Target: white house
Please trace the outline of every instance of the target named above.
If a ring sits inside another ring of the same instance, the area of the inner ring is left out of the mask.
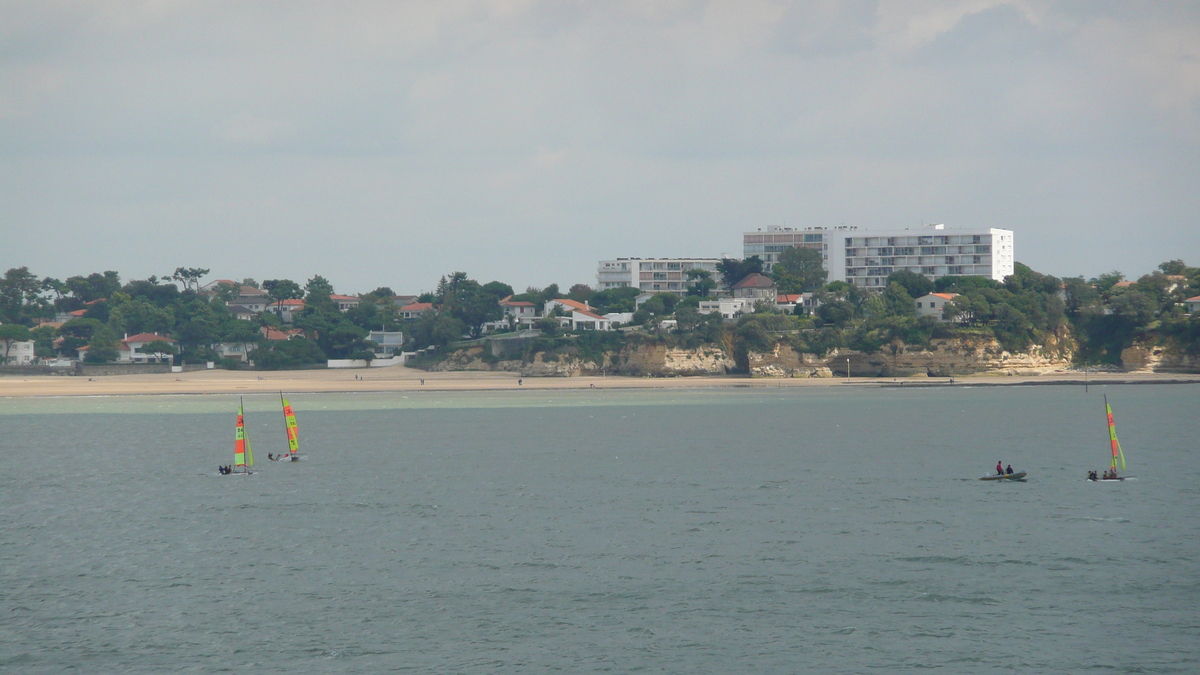
[[[938,321],[945,322],[946,320],[943,315],[946,304],[960,295],[956,293],[932,293],[923,296],[915,300],[915,307],[918,317],[931,316],[935,317]]]
[[[248,362],[248,351],[253,350],[257,344],[253,342],[248,343],[236,342],[211,343],[210,347],[223,359],[229,358],[244,362]]]
[[[511,294],[498,302],[505,315],[518,322],[523,318],[531,318],[536,316],[536,307],[533,303],[526,301],[513,301]]]
[[[547,301],[543,307],[543,315],[548,315],[557,309],[562,315],[568,315],[574,311],[581,311],[590,312],[593,310],[587,302],[580,302],[567,298],[560,298]]]
[[[722,297],[724,298],[702,299],[696,309],[702,314],[718,313],[725,320],[732,320],[743,314],[752,312],[755,304],[759,299],[742,297]]]
[[[141,333],[131,336],[126,336],[118,345],[118,362],[146,363],[151,361],[160,362],[160,358],[156,353],[144,351],[145,345],[155,341],[163,341],[173,345],[177,342],[173,339],[156,333]],[[166,359],[173,363],[173,355],[165,353]]]
[[[431,303],[415,302],[404,306],[399,309],[401,317],[405,319],[415,319],[427,312],[435,311],[435,306]]]
[[[1200,296],[1194,296],[1196,297],[1189,298],[1184,301],[1184,303],[1187,308],[1188,313],[1196,313],[1200,308]]]
[[[559,323],[565,327],[569,327],[572,331],[583,330],[601,330],[608,331],[613,330],[612,321],[606,317],[587,310],[572,310],[569,315],[558,317]]]
[[[254,312],[261,312],[271,304],[269,295],[267,291],[251,286],[241,286],[234,303]]]
[[[248,308],[240,305],[228,305],[227,310],[236,318],[240,320],[253,320],[258,313]]]
[[[370,331],[367,339],[377,344],[375,355],[380,358],[387,358],[401,353],[404,341],[404,336],[403,332],[397,331]]]
[[[777,295],[775,308],[778,311],[790,313],[794,313],[797,306],[801,307],[805,313],[811,314],[820,304],[819,300],[814,298],[814,293],[793,294],[781,294]]]
[[[33,340],[29,341],[13,342],[8,346],[7,365],[30,365],[36,360],[35,351],[35,344]],[[4,345],[0,341],[0,360],[4,359]]]
[[[358,307],[361,301],[359,297],[334,294],[330,294],[330,298],[342,313],[346,313],[349,309]]]
[[[733,286],[731,290],[735,298],[769,299],[774,300],[777,296],[776,287],[774,281],[762,274],[752,273]]]

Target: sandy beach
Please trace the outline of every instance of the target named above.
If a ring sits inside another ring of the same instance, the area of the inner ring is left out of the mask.
[[[522,378],[513,373],[467,372],[427,372],[401,367],[374,369],[271,371],[262,372],[217,370],[188,372],[180,374],[153,374],[86,377],[52,376],[0,376],[0,397],[23,397],[261,393],[280,391],[300,393],[331,392],[374,392],[424,390],[461,391],[491,391],[512,389],[665,388],[906,386],[992,386],[1084,383],[1083,374],[1073,372],[1034,376],[1007,376],[985,375],[944,378],[915,377],[905,378],[750,378],[737,375],[657,378],[608,376],[600,377]],[[1200,374],[1089,373],[1087,381],[1098,384],[1200,383]]]

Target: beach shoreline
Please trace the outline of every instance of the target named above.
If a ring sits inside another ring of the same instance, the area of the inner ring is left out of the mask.
[[[971,375],[948,378],[916,377],[894,378],[752,378],[740,375],[656,377],[603,376],[527,377],[505,372],[428,372],[399,367],[374,369],[271,371],[195,371],[178,374],[150,374],[74,377],[53,375],[39,376],[0,376],[0,398],[26,398],[84,396],[251,394],[281,391],[297,393],[339,393],[429,391],[482,391],[531,390],[772,388],[869,386],[874,387],[915,388],[957,386],[990,386],[1146,384],[1200,384],[1200,374],[1172,373],[1090,373],[1085,377],[1075,371],[1042,375]]]

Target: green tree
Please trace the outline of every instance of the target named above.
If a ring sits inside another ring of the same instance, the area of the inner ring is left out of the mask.
[[[890,316],[908,317],[916,315],[914,299],[899,282],[891,281],[880,297],[886,307],[885,313]]]
[[[303,365],[324,363],[328,359],[316,343],[301,337],[297,337],[287,340],[277,340],[265,342],[248,355],[258,369],[274,370]]]
[[[717,265],[717,269],[722,275],[724,285],[730,289],[746,277],[754,273],[762,273],[763,267],[763,261],[756,255],[741,260],[723,258]]]
[[[121,302],[110,310],[109,326],[119,333],[123,332],[132,335],[143,333],[166,333],[171,331],[175,324],[173,308],[157,306],[143,299],[136,299]]]
[[[1093,285],[1102,293],[1107,292],[1118,283],[1124,280],[1125,276],[1119,271],[1114,270],[1100,275],[1093,281]]]
[[[199,292],[200,279],[209,273],[210,269],[177,267],[170,278],[183,284],[185,290],[191,289],[195,292]]]
[[[25,310],[27,305],[36,304],[40,298],[42,290],[42,284],[40,279],[31,273],[27,267],[10,268],[0,280],[0,320],[10,323],[20,322],[27,319]]]
[[[267,291],[269,295],[269,299],[276,305],[276,315],[282,317],[282,310],[283,302],[290,299],[299,299],[303,298],[305,294],[303,289],[294,281],[286,279],[273,279],[262,282],[263,290]]]
[[[631,287],[619,287],[600,291],[591,297],[590,304],[598,313],[631,312],[635,311],[635,299],[640,293],[639,289]]]
[[[906,269],[893,272],[887,279],[888,284],[897,283],[901,285],[909,296],[914,299],[922,297],[927,294],[934,292],[934,282],[923,275],[918,274]]]
[[[96,331],[104,328],[104,324],[96,319],[78,318],[66,322],[59,330],[63,340],[60,346],[60,350],[69,356],[74,357],[78,349],[88,344]]]
[[[32,339],[30,331],[26,326],[18,324],[0,324],[0,346],[3,346],[4,351],[2,360],[0,360],[0,364],[6,364],[8,361],[12,345],[17,342],[24,342]]]
[[[570,286],[567,297],[578,302],[587,302],[595,295],[595,291],[590,286],[580,283]]]
[[[779,260],[773,266],[771,275],[780,293],[791,294],[810,292],[822,287],[828,275],[823,265],[822,253],[814,249],[802,247],[788,247],[779,256]]]
[[[707,297],[712,290],[716,288],[716,282],[712,278],[712,274],[707,270],[697,268],[693,268],[685,271],[688,282],[686,293],[689,296]]]
[[[143,353],[155,355],[156,361],[161,362],[164,356],[173,356],[179,352],[174,345],[165,340],[154,340],[143,345],[142,349]]]
[[[1166,275],[1179,275],[1186,276],[1187,274],[1188,268],[1182,259],[1176,259],[1162,263],[1157,267]]]
[[[103,363],[115,361],[119,357],[118,346],[118,336],[113,330],[107,327],[102,327],[95,331],[88,343],[88,348],[84,360],[90,363]]]

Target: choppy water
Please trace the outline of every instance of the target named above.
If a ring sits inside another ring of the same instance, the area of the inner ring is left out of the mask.
[[[259,475],[217,477],[215,465],[230,462],[235,397],[135,397],[0,401],[0,670],[7,673],[114,672],[376,673],[675,672],[698,673],[886,672],[939,666],[945,672],[1196,672],[1200,670],[1200,475],[1196,459],[1200,386],[1109,386],[939,389],[864,389],[338,395],[293,396],[309,461],[281,466],[264,460],[285,445],[277,398],[246,398]],[[1087,484],[1083,473],[1106,465],[1101,393],[1109,393],[1135,483]],[[1025,484],[991,484],[975,480],[1000,459],[1032,474]]]

